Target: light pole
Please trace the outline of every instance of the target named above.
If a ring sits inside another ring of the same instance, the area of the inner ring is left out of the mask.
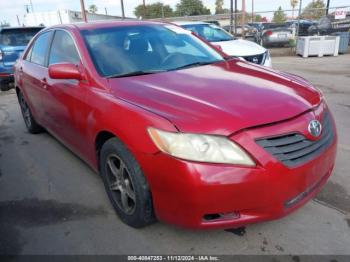
[[[296,46],[298,43],[299,33],[300,19],[302,7],[302,0],[300,0],[299,7],[298,15],[298,19],[296,31]]]
[[[146,5],[145,0],[143,0],[143,8],[144,14],[143,19],[145,19],[146,13]]]
[[[254,0],[252,0],[252,15],[251,13],[252,17],[251,19],[252,23],[253,23],[255,19],[254,18]]]
[[[329,12],[330,0],[327,0],[327,6],[326,10],[326,14],[327,16]]]
[[[237,5],[237,0],[235,0],[235,26],[234,24],[235,32],[235,36],[237,33],[237,19],[238,21],[237,12],[238,12]]]
[[[230,0],[230,33],[233,33],[233,0]]]
[[[81,9],[83,21],[86,22],[87,22],[87,17],[86,16],[85,9],[84,0],[80,0]]]
[[[245,36],[245,26],[244,28],[245,20],[245,13],[246,11],[245,0],[242,0],[242,17],[241,21],[242,31],[242,37],[244,40]]]
[[[123,0],[121,0],[121,5],[122,17],[124,20],[125,16],[124,5]]]

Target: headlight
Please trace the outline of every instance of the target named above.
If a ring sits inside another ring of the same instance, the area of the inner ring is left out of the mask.
[[[148,131],[151,138],[157,147],[163,152],[176,157],[187,160],[203,162],[216,163],[235,164],[249,166],[255,166],[254,162],[240,147],[230,140],[222,136],[181,133],[166,132],[153,128],[149,128]]]

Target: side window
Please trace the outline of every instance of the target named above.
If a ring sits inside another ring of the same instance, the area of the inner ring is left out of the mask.
[[[80,58],[75,46],[74,42],[70,35],[66,32],[61,30],[57,30],[55,33],[53,40],[49,57],[49,66],[50,64],[61,63],[66,62],[75,64],[79,64],[80,60]]]
[[[41,34],[36,40],[31,51],[29,52],[31,53],[30,60],[33,63],[39,64],[40,65],[45,66],[46,57],[49,45],[49,43],[51,36],[51,32],[48,32]]]
[[[24,60],[29,61],[31,60],[31,57],[34,44],[32,45],[31,46],[27,53],[26,54],[25,58],[24,59]]]

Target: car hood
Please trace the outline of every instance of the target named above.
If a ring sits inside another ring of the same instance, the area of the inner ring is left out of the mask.
[[[245,128],[267,124],[292,118],[318,105],[321,99],[320,93],[305,81],[294,76],[283,74],[271,69],[251,64],[237,59],[214,64],[181,70],[148,75],[109,79],[111,90],[114,96],[129,102],[162,116],[170,121],[182,132],[228,135]]]
[[[240,57],[256,55],[266,52],[265,48],[253,42],[245,40],[239,39],[234,40],[217,42],[212,42],[212,44],[217,45],[218,45],[222,48],[223,52],[230,56],[235,56]]]

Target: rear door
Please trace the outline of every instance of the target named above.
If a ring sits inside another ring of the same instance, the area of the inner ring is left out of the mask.
[[[45,82],[48,77],[47,58],[48,53],[50,44],[52,37],[52,31],[48,31],[40,34],[35,40],[32,44],[30,48],[22,62],[20,68],[18,68],[20,77],[22,80],[22,88],[27,101],[30,106],[31,110],[34,115],[36,119],[40,123],[45,126],[44,119],[44,111],[42,105],[42,99],[44,94],[47,87]]]

